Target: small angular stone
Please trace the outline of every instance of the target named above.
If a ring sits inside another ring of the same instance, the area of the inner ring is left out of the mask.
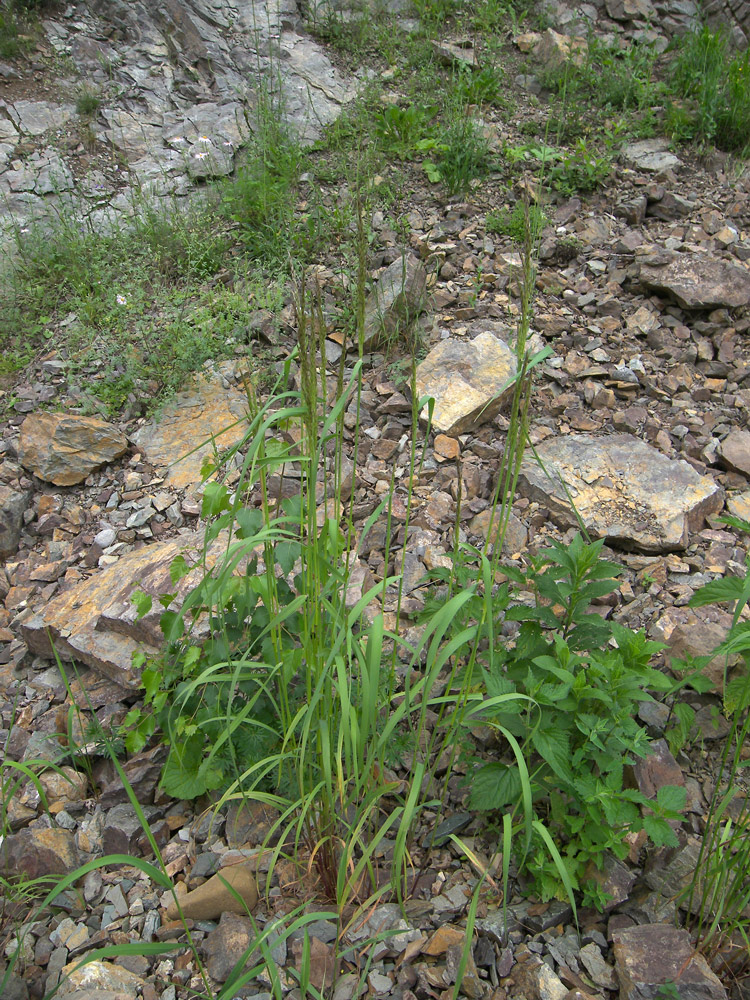
[[[195,889],[180,898],[180,906],[184,917],[199,920],[207,920],[216,919],[227,913],[244,915],[255,907],[258,899],[257,883],[254,875],[247,865],[239,864],[225,867]],[[167,907],[167,919],[174,920],[180,918],[180,912],[174,900]],[[239,901],[234,894],[239,894]]]
[[[625,145],[621,151],[620,156],[628,165],[647,172],[658,173],[679,168],[682,164],[678,157],[668,151],[669,141],[656,138]],[[620,0],[613,0],[619,4]],[[645,211],[645,201],[643,205]]]
[[[204,942],[204,950],[207,957],[207,968],[211,977],[220,983],[224,983],[237,963],[248,951],[256,936],[252,921],[227,908],[222,914],[217,928],[209,933]]]
[[[669,785],[683,787],[685,782],[682,770],[670,751],[665,740],[659,739],[651,743],[651,752],[644,758],[638,759],[632,766],[632,773],[637,788],[645,796],[650,799],[655,798],[660,787]]]
[[[14,554],[18,548],[23,524],[23,515],[27,508],[30,495],[26,492],[19,492],[10,488],[4,484],[0,483],[0,558],[5,559]]]
[[[101,961],[93,961],[78,969],[80,962],[79,957],[66,965],[62,970],[61,984],[57,996],[79,997],[79,991],[100,991],[121,996],[135,997],[147,985],[142,978],[117,964]]]
[[[422,952],[427,955],[436,956],[442,955],[452,946],[457,944],[462,946],[465,939],[465,931],[450,924],[444,924],[438,928],[428,941],[422,948]]]
[[[737,471],[750,478],[750,431],[733,429],[721,443],[719,447],[719,453],[728,467]]]

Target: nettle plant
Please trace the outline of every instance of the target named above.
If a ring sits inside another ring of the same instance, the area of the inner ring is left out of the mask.
[[[592,602],[616,590],[619,567],[601,558],[602,540],[588,545],[579,534],[566,546],[557,542],[534,557],[527,568],[503,567],[509,580],[497,589],[492,600],[494,621],[485,621],[486,649],[479,657],[486,699],[484,708],[471,717],[497,731],[500,760],[475,759],[476,767],[470,777],[470,807],[492,815],[511,809],[514,816],[531,809],[557,842],[568,877],[567,884],[544,842],[533,838],[523,864],[544,900],[582,887],[585,900],[600,905],[604,900],[591,877],[590,864],[600,866],[607,851],[622,859],[628,851],[625,835],[644,829],[654,845],[678,843],[668,820],[678,818],[685,803],[685,788],[666,786],[653,801],[627,783],[627,766],[649,753],[649,738],[635,720],[638,703],[651,698],[649,691],[670,691],[673,682],[650,663],[662,645],[591,610]],[[476,574],[469,552],[452,569],[435,574],[459,588]],[[478,595],[463,608],[466,617],[481,613],[483,606]],[[503,623],[519,623],[513,641],[502,634]]]

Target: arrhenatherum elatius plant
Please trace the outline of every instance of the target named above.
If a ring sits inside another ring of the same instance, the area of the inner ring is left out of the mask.
[[[750,604],[750,556],[746,556],[745,576],[729,575],[711,582],[698,590],[690,601],[692,608],[728,601],[733,607],[732,622],[726,638],[711,655],[725,657],[724,714],[731,722],[718,763],[717,776],[709,806],[694,875],[682,899],[695,934],[697,945],[717,970],[736,978],[746,977],[750,971],[750,796],[746,779],[748,737],[750,733],[750,621],[742,619],[743,612]],[[745,532],[750,532],[750,522],[730,515],[722,519],[728,524]]]

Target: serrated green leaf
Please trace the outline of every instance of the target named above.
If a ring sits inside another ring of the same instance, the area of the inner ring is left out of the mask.
[[[743,673],[728,682],[724,691],[724,707],[727,714],[731,715],[738,711],[743,711],[750,706],[750,674]]]
[[[676,815],[682,814],[685,808],[686,802],[686,790],[684,786],[666,785],[658,789],[656,801],[659,807],[666,813],[672,813]]]
[[[735,601],[741,597],[746,584],[744,578],[735,576],[726,576],[722,578],[714,580],[701,587],[692,597],[689,602],[688,607],[700,607],[708,604]]]
[[[517,767],[505,765],[501,763],[489,763],[479,769],[472,779],[470,802],[470,808],[482,811],[492,811],[500,809],[517,801],[521,793],[521,782]]]
[[[205,519],[212,518],[225,511],[230,508],[229,495],[229,491],[225,485],[212,481],[205,483],[201,511],[201,517]]]
[[[657,847],[664,846],[679,846],[679,841],[677,836],[665,819],[648,813],[643,819],[643,827],[652,843]]]
[[[147,594],[140,589],[136,589],[131,594],[130,599],[136,608],[137,614],[137,620],[141,619],[151,611],[153,600],[151,595]]]
[[[169,571],[172,584],[175,585],[183,578],[188,575],[191,569],[183,555],[179,554],[171,562]]]
[[[144,690],[144,695],[147,701],[151,700],[158,691],[162,679],[162,675],[161,671],[147,667],[141,674],[141,685]]]
[[[550,767],[557,776],[568,783],[575,784],[575,779],[570,767],[570,748],[568,734],[561,729],[535,729],[531,734],[531,740],[535,750]]]

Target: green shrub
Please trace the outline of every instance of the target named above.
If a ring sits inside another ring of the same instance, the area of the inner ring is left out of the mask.
[[[7,59],[15,58],[28,48],[29,41],[23,34],[23,24],[11,10],[0,9],[0,58]]]
[[[697,607],[726,601],[733,611],[732,622],[725,639],[705,660],[722,655],[727,665],[724,681],[723,710],[731,724],[724,742],[717,772],[721,777],[715,784],[705,821],[700,851],[692,879],[680,899],[696,934],[696,947],[713,963],[720,960],[721,967],[739,980],[747,976],[750,965],[750,794],[743,774],[747,767],[746,750],[750,736],[750,623],[741,617],[750,602],[750,555],[745,556],[746,569],[743,577],[730,575],[716,580],[699,589],[690,601],[690,606]],[[725,523],[750,533],[750,522],[727,515]],[[732,677],[728,677],[728,663],[739,660]]]
[[[611,171],[611,158],[606,155],[599,155],[582,138],[576,144],[572,151],[565,152],[549,171],[549,180],[552,186],[563,194],[569,196],[577,192],[586,193],[594,191],[606,181]]]
[[[513,211],[497,210],[488,213],[486,221],[486,228],[487,232],[511,237],[518,244],[525,245],[529,239],[535,244],[547,223],[547,219],[541,206],[534,204],[526,205],[520,201],[515,204]]]
[[[457,100],[463,105],[475,104],[480,105],[484,104],[502,106],[506,103],[504,96],[504,83],[502,71],[494,65],[486,65],[479,69],[464,67],[459,70],[454,79],[454,93]]]
[[[489,145],[479,124],[465,113],[460,113],[448,125],[436,147],[439,155],[436,170],[430,178],[442,180],[451,196],[468,192],[473,181],[489,172],[491,163]]]
[[[669,70],[670,87],[677,96],[687,102],[671,110],[670,121],[677,137],[681,139],[697,139],[713,143],[720,149],[730,152],[744,153],[750,144],[750,52],[732,54],[726,32],[710,30],[707,26],[675,42],[675,54]]]
[[[557,543],[539,553],[525,571],[504,567],[511,582],[500,587],[493,597],[493,621],[488,628],[488,652],[479,658],[486,692],[485,708],[472,716],[495,729],[500,739],[501,761],[479,761],[470,778],[470,807],[489,813],[533,807],[559,845],[570,884],[587,892],[592,903],[602,902],[594,885],[583,884],[589,864],[601,865],[605,850],[623,858],[628,851],[625,834],[643,828],[655,844],[677,844],[667,820],[678,816],[685,800],[685,790],[671,787],[660,790],[656,802],[625,786],[624,766],[649,753],[649,739],[636,720],[638,702],[650,699],[649,690],[670,691],[672,682],[649,663],[662,646],[591,611],[590,602],[615,590],[619,567],[601,559],[602,541],[587,545],[578,534],[568,546]],[[538,842],[526,858],[525,867],[545,900],[565,889],[558,866],[550,860],[546,845]],[[473,563],[460,561],[453,568],[459,586],[477,573]],[[502,636],[501,625],[512,621],[520,624],[512,645]],[[462,610],[469,618],[482,612],[477,595]],[[520,592],[534,594],[534,605],[520,601]],[[447,580],[451,573],[436,570],[434,576]]]
[[[592,36],[588,40],[585,58],[580,65],[570,61],[562,67],[542,74],[541,79],[544,87],[565,95],[566,101],[576,101],[579,119],[584,109],[583,102],[600,109],[640,111],[658,102],[664,90],[655,77],[655,68],[658,54],[653,44],[634,41],[623,47],[605,45]]]
[[[437,111],[437,107],[424,104],[416,104],[403,108],[397,105],[390,105],[381,109],[375,117],[374,130],[386,155],[396,156],[401,159],[410,160],[418,153],[418,144],[429,132]]]
[[[247,149],[234,174],[224,185],[221,202],[221,211],[238,225],[240,237],[250,258],[273,264],[286,263],[289,255],[289,235],[293,228],[296,189],[300,168],[300,148],[269,108],[263,111],[259,128],[253,142]]]

